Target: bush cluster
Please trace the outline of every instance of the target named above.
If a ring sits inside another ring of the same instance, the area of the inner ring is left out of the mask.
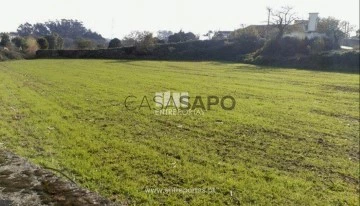
[[[334,49],[334,46],[330,39],[320,37],[309,40],[310,39],[301,39],[290,37],[285,37],[280,40],[273,39],[266,42],[263,48],[258,51],[255,56],[261,55],[266,56],[275,56],[290,57],[298,55],[305,55],[314,54]]]

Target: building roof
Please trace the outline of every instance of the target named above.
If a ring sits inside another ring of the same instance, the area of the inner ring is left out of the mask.
[[[306,24],[310,21],[306,20],[296,20],[295,19],[294,24]]]

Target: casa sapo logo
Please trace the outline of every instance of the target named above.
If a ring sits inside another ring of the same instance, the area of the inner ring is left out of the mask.
[[[156,92],[154,96],[143,96],[139,97],[132,95],[126,97],[124,104],[126,109],[132,111],[137,111],[146,110],[153,111],[155,115],[204,115],[205,112],[214,109],[215,107],[219,107],[223,110],[227,111],[234,110],[236,103],[235,98],[229,95],[220,97],[215,95],[205,96],[207,97],[199,96],[190,96],[188,92],[169,92]]]

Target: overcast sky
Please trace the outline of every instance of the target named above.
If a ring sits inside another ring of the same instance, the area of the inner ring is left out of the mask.
[[[99,1],[81,0],[5,0],[1,3],[0,22],[0,32],[5,32],[16,31],[18,25],[25,22],[34,23],[64,18],[71,19],[77,19],[84,22],[85,26],[101,34],[106,38],[121,37],[134,30],[145,30],[155,32],[158,30],[168,30],[177,31],[181,29],[185,31],[191,31],[197,34],[203,34],[210,30],[233,30],[240,27],[241,24],[263,24],[267,18],[266,6],[276,8],[286,5],[294,7],[299,17],[307,19],[309,12],[319,12],[321,17],[331,16],[348,21],[358,27],[359,23],[359,0],[250,0],[246,1],[236,0],[134,0],[103,0]]]

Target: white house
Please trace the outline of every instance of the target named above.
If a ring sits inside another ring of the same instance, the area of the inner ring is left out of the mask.
[[[301,39],[306,39],[304,38],[312,39],[318,37],[325,37],[326,35],[322,33],[319,33],[317,28],[319,20],[319,13],[309,13],[309,19],[307,20],[296,20],[292,26],[291,24],[292,30],[293,31],[283,36],[293,37]]]

